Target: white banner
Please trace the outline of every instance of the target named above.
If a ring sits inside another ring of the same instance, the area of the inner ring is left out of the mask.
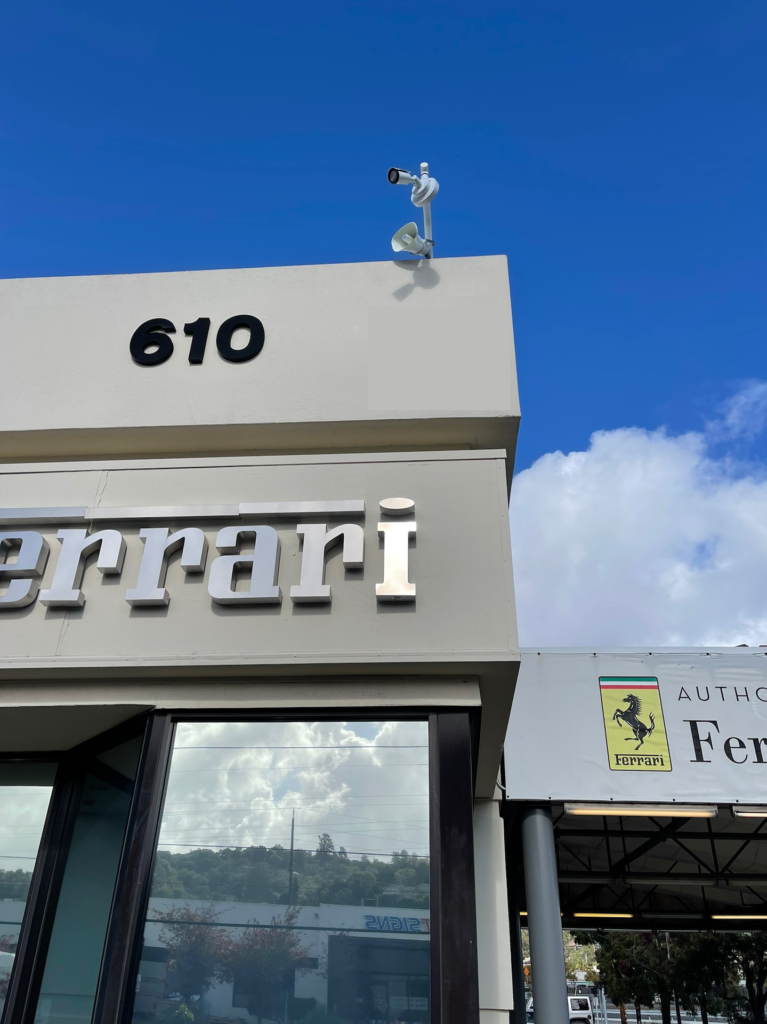
[[[505,748],[508,796],[518,800],[641,801],[767,804],[767,655],[763,649],[687,650],[649,654],[629,651],[612,653],[524,651]]]

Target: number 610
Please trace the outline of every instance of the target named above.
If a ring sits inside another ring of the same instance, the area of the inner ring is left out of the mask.
[[[264,345],[265,335],[263,324],[257,317],[242,314],[230,317],[221,324],[216,335],[216,346],[221,357],[230,362],[244,362],[254,358],[260,353]],[[134,362],[143,366],[156,366],[168,360],[174,352],[174,344],[168,334],[176,332],[175,324],[164,318],[154,318],[143,323],[135,330],[130,342],[130,353]],[[184,325],[184,333],[192,338],[188,358],[189,364],[202,364],[211,322],[206,316]],[[239,329],[247,329],[250,335],[249,342],[244,348],[232,348],[233,333]]]

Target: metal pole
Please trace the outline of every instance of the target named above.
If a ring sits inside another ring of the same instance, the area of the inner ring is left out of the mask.
[[[522,837],[530,949],[534,1011],[536,1024],[569,1024],[569,1017],[553,826],[549,808],[532,808],[524,809],[522,816]]]
[[[524,974],[520,911],[518,892],[513,876],[508,882],[508,898],[510,917],[511,981],[512,979],[513,1008],[510,1014],[510,1024],[525,1024],[526,1020]]]
[[[289,864],[288,898],[288,905],[292,906],[293,904],[292,892],[293,886],[293,871],[294,849],[294,836],[295,814],[295,807],[292,813]]]
[[[424,227],[424,236],[427,241],[433,241],[432,230],[431,205],[430,201],[423,203]],[[422,179],[425,174],[428,179],[429,171],[429,166],[427,162],[421,162],[420,167]],[[425,254],[426,259],[432,259],[432,250],[430,249]]]

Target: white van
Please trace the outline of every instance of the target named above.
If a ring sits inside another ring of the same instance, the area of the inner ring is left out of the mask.
[[[569,1019],[572,1024],[594,1024],[594,1015],[590,998],[586,995],[572,995],[567,997],[568,1003]],[[527,1024],[534,1024],[534,1016],[533,999],[529,998],[526,1008],[526,1014]]]
[[[594,1020],[594,1016],[590,998],[586,995],[568,996],[569,1022],[583,1022],[583,1024],[593,1024]]]

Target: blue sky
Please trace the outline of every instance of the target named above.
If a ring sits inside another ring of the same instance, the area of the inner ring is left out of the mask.
[[[767,8],[762,0],[625,4],[547,0],[495,3],[247,3],[237,0],[110,4],[70,0],[65,4],[29,1],[2,8],[0,30],[0,277],[62,275],[390,259],[389,235],[410,215],[406,191],[390,187],[384,175],[390,163],[413,168],[425,158],[443,187],[433,209],[438,256],[506,253],[510,262],[523,414],[518,470],[548,452],[586,449],[592,431],[634,427],[700,431],[747,382],[765,378],[765,132]],[[753,461],[767,458],[763,433],[739,433],[739,454]]]

